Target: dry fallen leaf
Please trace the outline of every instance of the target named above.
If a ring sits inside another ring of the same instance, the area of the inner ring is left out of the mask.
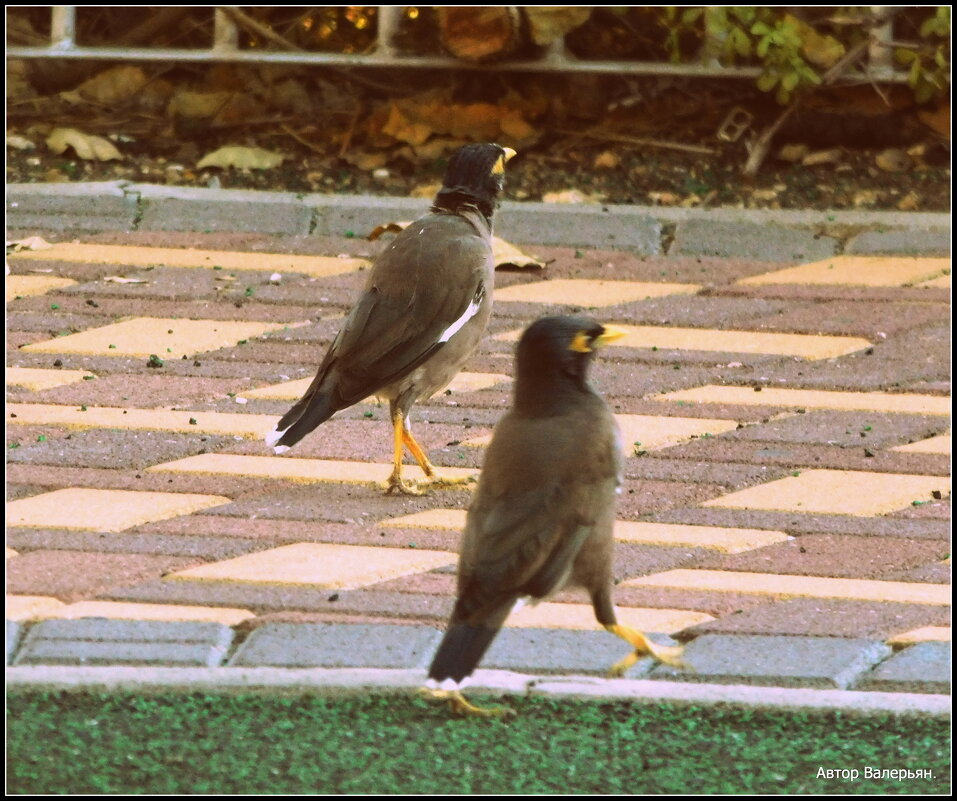
[[[271,152],[260,148],[254,148],[239,146],[225,146],[207,155],[197,163],[197,169],[202,169],[208,167],[251,169],[270,169],[280,166],[285,158],[283,154]]]
[[[493,258],[497,269],[509,266],[521,269],[541,269],[545,268],[545,263],[536,257],[525,253],[503,239],[493,236],[492,240],[493,248]]]
[[[148,79],[143,69],[137,66],[127,65],[113,67],[99,73],[86,81],[74,90],[60,93],[61,98],[71,104],[78,104],[88,100],[104,105],[113,106],[123,102],[137,95],[147,83]]]
[[[121,284],[145,284],[150,282],[145,279],[128,278],[120,276],[107,276],[102,279],[103,281]]]
[[[7,134],[6,139],[6,145],[20,151],[35,149],[35,144],[30,140],[24,137],[14,134]]]
[[[409,221],[393,222],[395,221],[381,224],[372,230],[366,238],[370,241],[374,241],[381,237],[384,233],[398,233],[405,229],[410,223]]]
[[[452,140],[458,140],[456,146],[466,141],[500,141],[514,146],[533,139],[538,135],[527,119],[537,113],[527,106],[519,95],[510,95],[496,104],[479,102],[463,104],[454,102],[447,92],[432,90],[389,103],[388,112],[381,111],[370,118],[370,128],[374,135],[382,134],[412,146],[417,156],[427,158],[427,143],[431,136],[447,137]],[[445,141],[436,146],[440,156],[450,151],[449,143]]]
[[[381,152],[351,151],[343,156],[344,160],[353,166],[364,171],[371,171],[375,169],[383,167],[388,161],[389,157],[387,153]]]
[[[397,104],[392,103],[388,119],[381,131],[400,141],[406,142],[414,146],[422,145],[434,132],[430,125],[411,119],[401,110]]]
[[[915,191],[911,191],[900,200],[897,205],[897,208],[902,211],[917,211],[920,207],[920,195]]]
[[[171,116],[178,116],[188,118],[206,118],[214,116],[230,102],[235,93],[226,91],[214,92],[199,92],[182,90],[176,92],[168,104],[167,111]]]
[[[56,154],[61,154],[71,147],[80,159],[101,161],[116,160],[122,160],[123,157],[113,144],[106,139],[98,136],[86,134],[78,130],[70,128],[55,128],[46,140],[47,147]]]
[[[498,237],[492,236],[493,256],[496,268],[510,266],[522,269],[530,268],[541,269],[545,267],[545,263],[536,257],[526,254],[507,241]],[[407,221],[397,222],[393,221],[379,225],[371,231],[367,238],[371,241],[375,241],[386,233],[398,233],[405,229],[411,223]]]
[[[6,244],[7,252],[18,252],[24,250],[41,250],[51,248],[54,246],[39,236],[33,236],[21,240],[7,241]]]
[[[544,193],[541,200],[546,203],[560,203],[567,204],[590,203],[599,203],[603,202],[603,196],[599,195],[587,195],[579,190],[575,189],[563,190],[565,191]]]

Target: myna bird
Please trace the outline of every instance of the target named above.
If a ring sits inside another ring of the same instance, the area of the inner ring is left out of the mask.
[[[491,312],[494,269],[491,238],[493,214],[504,186],[505,163],[516,151],[496,144],[473,144],[462,147],[450,157],[443,183],[428,214],[409,225],[375,261],[365,286],[326,355],[311,386],[265,438],[280,454],[337,412],[373,394],[389,400],[394,434],[394,469],[386,484],[387,490],[422,495],[422,490],[401,476],[403,446],[407,447],[426,475],[427,485],[442,486],[472,480],[440,478],[410,431],[408,415],[414,404],[446,387],[479,345]]]
[[[681,648],[655,645],[644,634],[618,624],[611,597],[615,497],[621,480],[622,458],[617,424],[606,404],[590,385],[586,374],[595,351],[622,336],[623,332],[581,317],[545,317],[530,325],[518,343],[513,407],[495,426],[474,498],[468,511],[458,567],[457,598],[446,633],[431,663],[426,692],[431,697],[448,699],[456,711],[468,714],[501,714],[507,710],[484,710],[467,702],[460,693],[461,682],[472,673],[518,600],[541,601],[567,586],[580,586],[588,592],[598,621],[608,631],[626,640],[635,650],[611,668],[610,674],[620,676],[646,653],[665,663],[680,666]]]

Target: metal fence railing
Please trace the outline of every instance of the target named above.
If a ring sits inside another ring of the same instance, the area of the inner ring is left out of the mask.
[[[377,7],[378,24],[374,51],[367,53],[308,52],[254,49],[245,51],[238,47],[238,27],[225,7],[216,7],[214,13],[214,34],[211,46],[205,49],[185,49],[138,47],[92,47],[79,45],[76,40],[76,6],[56,6],[51,8],[50,41],[48,46],[7,46],[7,58],[86,59],[121,61],[236,62],[272,64],[349,66],[358,67],[398,67],[540,72],[583,72],[631,75],[666,75],[698,77],[756,78],[762,70],[754,66],[723,66],[709,59],[694,63],[580,59],[570,54],[561,38],[536,59],[496,61],[494,65],[476,64],[442,55],[409,55],[396,49],[393,42],[404,8],[400,6]],[[889,22],[873,30],[865,74],[860,79],[897,82],[906,80],[906,73],[894,69],[891,58],[892,29]]]

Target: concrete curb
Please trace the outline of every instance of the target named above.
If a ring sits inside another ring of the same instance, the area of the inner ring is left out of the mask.
[[[741,257],[773,261],[828,257],[835,254],[949,255],[951,214],[923,212],[766,210],[717,208],[679,208],[621,205],[524,203],[505,201],[496,222],[496,233],[510,241],[573,247],[619,247],[645,255]],[[10,229],[64,231],[148,231],[237,232],[303,236],[366,236],[372,229],[386,221],[414,219],[428,209],[428,200],[390,197],[304,194],[162,186],[118,181],[62,184],[12,184],[7,186],[7,225]]]
[[[687,705],[714,704],[762,710],[840,711],[857,715],[886,714],[902,716],[916,715],[949,719],[952,699],[943,695],[718,685],[640,680],[615,680],[578,676],[530,676],[506,671],[478,670],[470,687],[471,692],[499,695],[525,695],[643,703],[669,703]],[[405,694],[417,690],[425,681],[424,669],[401,669],[176,668],[28,666],[7,669],[7,691],[121,691],[143,693],[170,692],[308,694],[338,697],[366,694]]]

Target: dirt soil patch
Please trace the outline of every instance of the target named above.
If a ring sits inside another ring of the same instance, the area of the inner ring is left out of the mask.
[[[296,192],[433,197],[450,151],[470,139],[488,138],[519,150],[508,171],[507,199],[697,207],[948,211],[950,207],[949,107],[916,107],[906,87],[846,87],[819,93],[781,128],[755,178],[741,177],[750,144],[783,110],[746,80],[572,75],[564,76],[410,71],[314,69],[283,72],[282,82],[253,81],[253,69],[220,65],[210,68],[145,67],[148,88],[113,109],[91,101],[64,100],[64,89],[8,100],[7,183],[129,180],[137,183]],[[233,98],[246,97],[240,108],[227,104],[213,117],[187,119],[171,111],[179,94],[203,81],[203,86],[233,85]],[[71,126],[114,143],[123,158],[103,161],[79,158],[73,148],[55,154],[46,143],[52,129]],[[239,145],[282,154],[282,164],[268,169],[198,167],[203,158],[221,147]],[[492,137],[472,136],[480,131],[422,130],[439,116],[478,112],[481,124],[494,121]],[[731,115],[747,121],[739,138],[729,142],[718,134]],[[271,108],[264,98],[279,88],[291,93],[285,109]],[[148,92],[162,82],[167,94],[159,100]]]

